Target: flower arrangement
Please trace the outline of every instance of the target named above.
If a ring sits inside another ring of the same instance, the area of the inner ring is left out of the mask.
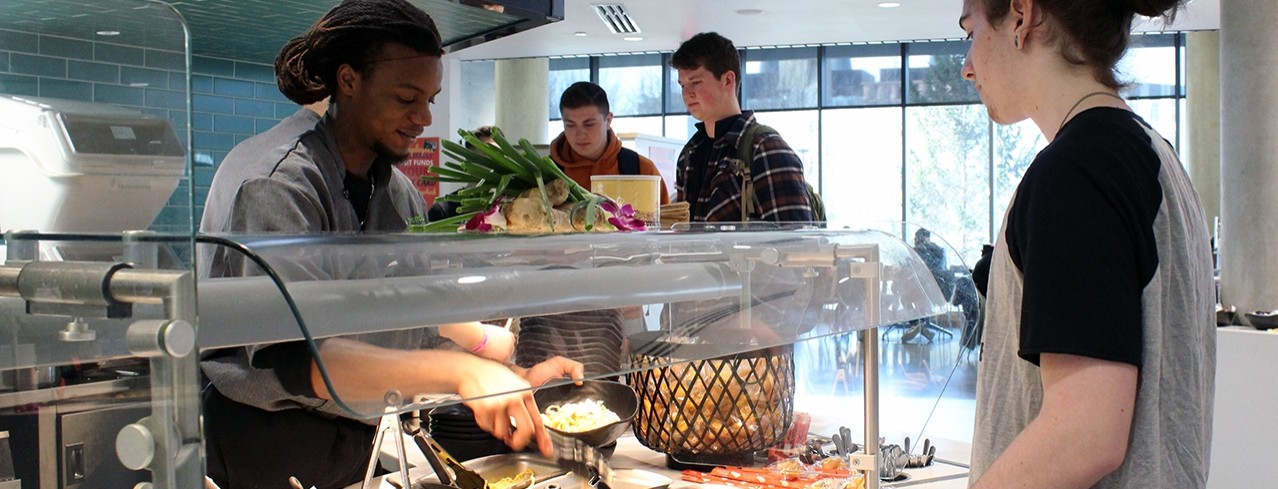
[[[573,181],[548,157],[541,156],[526,139],[520,139],[517,147],[506,140],[500,130],[494,128],[493,135],[495,146],[484,143],[468,130],[458,130],[460,136],[475,147],[469,148],[451,141],[442,141],[443,152],[453,160],[438,167],[422,179],[465,184],[466,188],[439,198],[458,204],[458,215],[431,223],[411,223],[410,230],[416,232],[440,232],[463,231],[491,233],[502,232],[521,234],[585,231],[632,231],[645,229],[644,222],[637,219],[630,205],[621,206],[607,198],[590,192]]]

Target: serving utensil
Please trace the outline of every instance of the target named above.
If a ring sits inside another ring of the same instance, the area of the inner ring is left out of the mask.
[[[412,437],[437,475],[441,483],[461,489],[487,489],[488,485],[486,480],[480,474],[460,463],[432,438],[422,430],[418,430]],[[524,489],[517,487],[513,487],[509,489]]]
[[[611,489],[613,482],[613,472],[602,453],[594,447],[581,439],[569,438],[556,443],[555,450],[556,463],[562,468],[576,474],[587,481],[590,486],[599,489]]]

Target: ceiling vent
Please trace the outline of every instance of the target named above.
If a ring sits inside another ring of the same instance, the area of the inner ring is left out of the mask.
[[[612,33],[617,34],[630,34],[639,33],[640,30],[621,4],[594,4],[593,8]]]

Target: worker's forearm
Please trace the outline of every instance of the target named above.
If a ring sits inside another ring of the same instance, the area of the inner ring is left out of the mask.
[[[327,372],[337,393],[343,400],[353,402],[377,402],[384,398],[387,391],[394,389],[406,396],[420,394],[453,393],[457,392],[457,380],[456,369],[463,368],[468,362],[483,361],[467,353],[436,350],[421,350],[411,351],[382,348],[355,341],[335,338],[324,341],[320,354]],[[311,381],[316,393],[324,399],[333,397],[325,385],[317,365],[312,362]]]

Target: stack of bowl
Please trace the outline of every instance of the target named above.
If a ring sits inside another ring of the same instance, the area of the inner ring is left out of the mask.
[[[601,376],[613,374],[619,371],[622,365],[623,317],[622,311],[617,309],[604,309],[521,318],[516,354],[516,364],[526,368],[557,355],[582,362],[586,376]]]
[[[494,454],[512,453],[512,449],[499,439],[482,430],[475,422],[473,410],[462,404],[455,404],[433,409],[429,416],[429,434],[452,456],[460,462]]]

